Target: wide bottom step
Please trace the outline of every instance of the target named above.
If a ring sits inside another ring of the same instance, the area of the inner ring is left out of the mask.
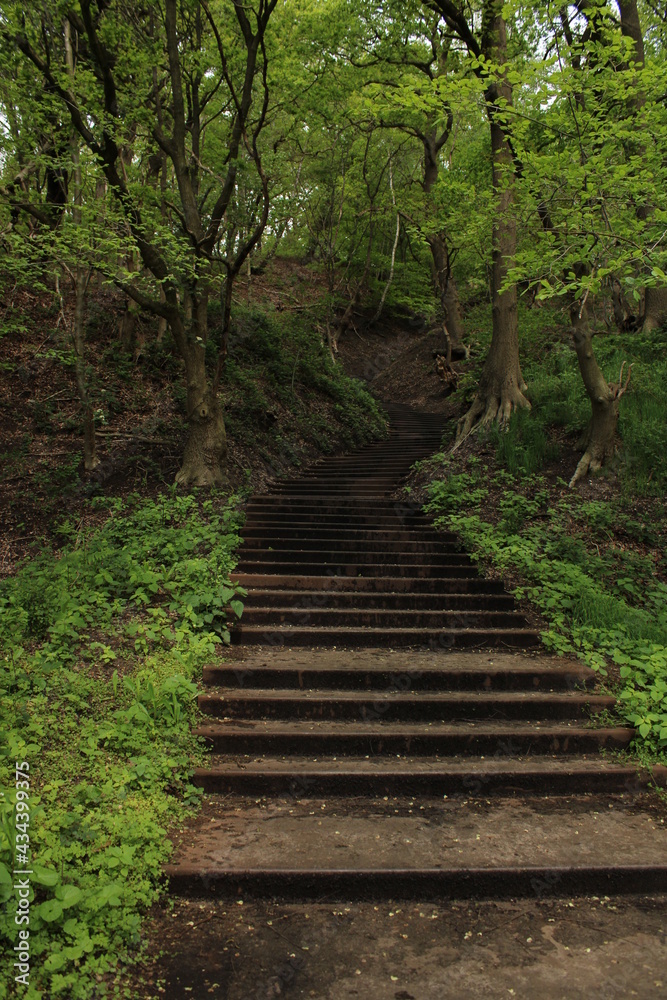
[[[302,895],[310,898],[334,893],[349,899],[376,896],[436,897],[464,895],[516,896],[541,894],[603,894],[667,892],[664,824],[642,805],[641,796],[578,797],[433,799],[293,799],[210,798],[206,801],[196,827],[190,829],[168,873],[172,889],[184,891]]]

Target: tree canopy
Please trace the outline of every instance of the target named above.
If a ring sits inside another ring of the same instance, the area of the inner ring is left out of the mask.
[[[478,2],[366,0],[182,0],[136,4],[44,1],[32,6],[2,3],[2,227],[7,265],[15,275],[53,281],[76,297],[81,319],[92,275],[126,294],[128,328],[138,312],[155,316],[155,336],[169,335],[183,364],[189,433],[178,478],[183,485],[214,485],[226,482],[225,368],[234,317],[234,284],[243,268],[260,268],[277,253],[313,259],[327,276],[321,326],[332,359],[358,308],[368,305],[379,318],[386,305],[404,305],[440,324],[445,363],[468,353],[463,301],[486,295],[492,300],[493,337],[476,395],[458,427],[461,441],[480,424],[505,423],[516,408],[529,408],[530,393],[521,372],[517,301],[561,302],[568,307],[582,376],[594,409],[585,469],[602,464],[611,451],[622,384],[609,386],[594,360],[591,309],[599,301],[620,331],[655,328],[667,319],[664,21],[656,8],[630,0],[575,4]],[[85,334],[73,324],[84,423],[93,419],[84,378]],[[86,466],[95,467],[94,433],[86,433]]]

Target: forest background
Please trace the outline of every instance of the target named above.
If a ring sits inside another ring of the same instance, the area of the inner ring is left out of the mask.
[[[230,581],[245,495],[253,488],[326,452],[351,448],[387,432],[380,399],[437,409],[450,419],[441,454],[417,468],[407,492],[463,539],[489,572],[502,572],[540,625],[545,646],[587,660],[619,696],[619,716],[637,728],[634,758],[652,766],[667,746],[667,628],[664,491],[667,478],[666,12],[655,2],[584,0],[578,4],[367,0],[169,0],[143,3],[49,1],[29,5],[1,2],[0,158],[2,499],[6,514],[0,590],[3,730],[0,892],[10,899],[11,846],[17,837],[13,761],[40,758],[33,785],[34,951],[40,962],[33,995],[87,996],[122,989],[118,962],[142,955],[141,915],[155,898],[168,843],[163,833],[198,803],[188,777],[200,751],[190,733],[198,671],[225,643],[245,596]]]

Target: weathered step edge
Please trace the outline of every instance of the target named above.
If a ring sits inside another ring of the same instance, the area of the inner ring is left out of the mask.
[[[351,719],[382,718],[386,720],[418,719],[424,721],[438,721],[468,719],[529,719],[540,720],[585,718],[592,714],[613,710],[616,704],[615,696],[589,694],[537,692],[443,692],[422,694],[373,692],[367,694],[359,692],[280,691],[251,689],[201,694],[198,699],[199,710],[205,715],[238,719],[258,718],[289,719]]]
[[[405,668],[381,666],[371,668],[323,666],[301,666],[246,665],[246,661],[204,667],[202,678],[204,685],[240,689],[257,686],[282,690],[293,689],[330,689],[368,691],[389,689],[419,691],[464,690],[475,691],[510,690],[572,690],[591,687],[597,683],[597,675],[589,668],[568,666],[559,668],[545,667],[530,662],[518,667],[495,667],[489,663],[479,670],[448,665],[446,652],[441,667],[414,667],[406,656]]]
[[[296,900],[341,899],[345,900],[386,899],[525,898],[632,895],[652,896],[667,894],[667,865],[627,865],[444,869],[231,869],[170,865],[164,869],[170,892],[192,896],[218,896],[229,898],[278,896]]]
[[[292,646],[373,648],[383,646],[389,649],[398,646],[444,650],[456,647],[475,648],[503,648],[524,649],[541,644],[539,631],[526,628],[502,629],[434,629],[378,628],[368,627],[359,629],[339,627],[289,627],[269,624],[260,626],[237,626],[231,633],[232,644],[280,646]]]
[[[453,756],[460,755],[492,754],[500,750],[505,754],[589,753],[604,747],[615,749],[627,748],[636,733],[631,727],[601,728],[586,728],[579,724],[538,728],[534,725],[494,727],[449,725],[446,729],[425,725],[421,732],[407,729],[405,724],[364,724],[305,722],[273,724],[273,730],[241,723],[226,722],[198,727],[194,733],[206,740],[215,752],[234,754],[283,753],[294,755],[361,753],[372,755],[400,754]]]
[[[391,765],[381,768],[370,764],[366,770],[349,768],[344,761],[327,762],[326,767],[316,768],[304,763],[281,770],[276,768],[262,770],[261,765],[242,766],[231,764],[225,766],[195,769],[193,780],[195,785],[212,794],[289,795],[296,799],[325,796],[392,795],[480,795],[511,794],[558,795],[638,792],[654,786],[667,788],[667,768],[657,768],[650,774],[628,767],[562,766],[558,770],[538,766],[518,768],[509,764],[505,770],[483,770],[482,762],[468,771],[448,769],[444,766],[419,769],[417,761],[399,769]]]

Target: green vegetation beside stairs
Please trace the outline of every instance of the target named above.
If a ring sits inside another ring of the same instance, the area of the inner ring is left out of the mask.
[[[17,940],[12,869],[16,829],[23,815],[15,810],[14,762],[30,763],[30,988],[18,987],[24,1000],[46,997],[84,998],[118,994],[114,981],[119,964],[139,957],[141,916],[160,893],[160,872],[171,848],[166,834],[196,808],[200,793],[190,782],[193,764],[204,752],[191,732],[199,671],[228,637],[228,620],[242,613],[242,596],[228,579],[234,564],[240,518],[232,503],[215,497],[203,502],[171,492],[155,501],[96,502],[109,510],[107,520],[95,530],[66,523],[60,527],[68,542],[57,556],[48,552],[30,562],[13,578],[0,582],[0,705],[2,712],[0,767],[3,794],[0,804],[0,885],[4,947],[0,997],[15,996],[12,950]]]

